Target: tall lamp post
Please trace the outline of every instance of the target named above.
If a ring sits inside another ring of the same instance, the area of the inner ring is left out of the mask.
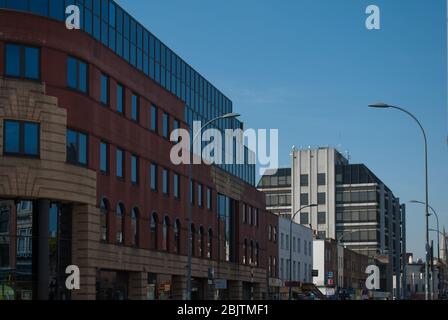
[[[188,229],[188,240],[187,245],[188,249],[187,272],[187,300],[191,300],[192,284],[192,245],[193,247],[192,238],[192,231],[191,227],[192,221],[192,206],[189,199],[186,201],[187,205]],[[239,114],[235,113],[229,113],[217,117],[210,120],[203,125],[198,132],[195,133],[192,140],[192,147],[194,147],[196,139],[200,136],[204,128],[217,121],[223,119],[236,118],[240,116]],[[188,166],[188,175],[190,188],[192,187],[190,183],[192,176],[192,162]],[[191,156],[190,161],[192,161],[193,155],[193,151],[191,151]],[[190,194],[193,195],[192,190],[190,190]]]
[[[432,206],[428,205],[428,207],[429,207],[436,218],[437,228],[438,229],[433,231],[437,231],[438,235],[438,240],[437,244],[438,248],[438,260],[440,260],[440,239],[439,235],[441,234],[439,226],[439,218],[437,213]],[[414,203],[421,204],[425,205],[425,203],[421,201],[413,200],[410,201],[410,203]],[[432,229],[428,230],[431,231],[431,230]]]
[[[417,123],[421,130],[423,135],[424,141],[424,145],[425,179],[425,212],[426,216],[425,223],[426,226],[425,231],[426,247],[425,245],[426,253],[425,274],[425,299],[428,300],[430,299],[429,286],[430,288],[429,277],[429,247],[430,249],[429,240],[429,202],[428,179],[428,149],[427,138],[426,133],[422,125],[418,119],[414,115],[408,111],[400,107],[386,104],[384,103],[378,103],[374,104],[370,104],[369,107],[374,108],[379,108],[383,109],[388,108],[396,109],[405,113],[409,116]]]
[[[289,265],[289,280],[290,284],[289,289],[289,300],[293,299],[292,298],[292,285],[291,287],[292,279],[292,228],[293,222],[297,214],[301,212],[302,210],[306,208],[317,207],[317,204],[312,204],[303,206],[298,210],[297,210],[291,218],[290,223],[290,229],[289,236],[290,240],[289,247],[290,254]]]

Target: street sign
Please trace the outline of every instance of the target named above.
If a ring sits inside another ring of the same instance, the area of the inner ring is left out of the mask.
[[[334,283],[333,279],[328,279],[328,285],[330,286],[334,285]]]
[[[331,271],[327,273],[327,277],[328,279],[332,279],[334,274],[333,273],[332,271]]]
[[[215,279],[215,289],[222,290],[227,289],[227,280],[225,279]]]

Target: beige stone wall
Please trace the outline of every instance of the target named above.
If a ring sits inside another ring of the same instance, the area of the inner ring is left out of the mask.
[[[89,204],[94,205],[96,201],[96,173],[89,169],[66,164],[66,110],[57,106],[57,98],[45,95],[45,86],[35,82],[0,78],[0,197],[36,199],[41,198],[63,201]],[[35,159],[3,156],[3,119],[31,121],[40,123],[40,159]]]

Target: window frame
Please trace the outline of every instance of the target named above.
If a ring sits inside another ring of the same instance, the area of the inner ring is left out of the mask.
[[[35,46],[20,43],[12,42],[4,42],[4,53],[3,64],[4,68],[3,72],[5,77],[17,79],[24,79],[32,81],[41,81],[42,74],[41,69],[42,71],[42,60],[41,47]],[[6,69],[7,71],[7,45],[18,46],[19,48],[19,76],[15,75],[7,74]],[[26,56],[25,52],[26,48],[38,49],[38,77],[36,78],[26,77]]]
[[[74,91],[85,95],[89,95],[89,64],[85,61],[76,57],[71,55],[67,55],[66,64],[66,74],[67,88]],[[68,70],[69,62],[70,59],[73,59],[76,63],[75,77],[76,87],[71,87],[69,84],[69,74]],[[80,65],[81,63],[85,65],[86,69],[86,91],[82,91],[80,84]]]
[[[31,158],[35,158],[40,159],[40,139],[41,135],[40,130],[40,122],[27,121],[12,119],[3,119],[3,155],[6,156],[18,157]],[[19,125],[19,152],[10,152],[6,150],[6,137],[7,139],[6,130],[6,126],[7,122],[16,123]],[[37,154],[27,154],[25,151],[25,141],[26,143],[25,134],[25,124],[32,124],[37,126]]]
[[[76,133],[76,143],[78,147],[78,151],[76,155],[76,161],[73,161],[69,160],[68,156],[68,152],[67,151],[66,158],[66,162],[70,164],[84,167],[88,167],[89,163],[89,135],[86,133],[82,131],[76,130],[69,127],[68,127],[66,131],[66,149],[68,148],[67,141],[68,135],[68,131],[72,131],[72,132]],[[86,138],[86,151],[85,149],[86,157],[86,163],[83,163],[79,161],[79,153],[80,135],[84,135]]]

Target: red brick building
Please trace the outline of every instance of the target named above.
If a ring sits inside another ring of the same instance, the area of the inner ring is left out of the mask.
[[[231,168],[203,165],[194,165],[190,176],[187,165],[173,165],[170,159],[170,150],[173,144],[166,133],[177,127],[190,128],[191,119],[183,90],[188,89],[183,73],[189,66],[144,29],[112,1],[93,1],[93,7],[81,6],[82,30],[68,30],[59,11],[64,1],[48,1],[49,7],[33,8],[27,0],[24,7],[12,8],[0,0],[0,199],[13,200],[18,205],[23,201],[31,201],[33,209],[33,254],[31,273],[35,275],[31,289],[33,299],[158,299],[186,297],[188,210],[192,209],[192,298],[202,299],[223,298],[263,298],[270,280],[267,271],[277,255],[277,245],[268,239],[268,227],[276,224],[276,217],[266,211],[264,195],[253,187],[255,167]],[[195,82],[204,83],[199,92],[209,111],[208,116],[221,115],[231,110],[231,103],[195,72]],[[151,66],[164,73],[163,61],[151,60],[151,41],[155,41],[172,61],[170,90],[167,79],[163,86],[151,76]],[[15,289],[7,274],[18,273],[13,261],[7,258],[6,245],[0,256],[0,282]],[[68,291],[64,286],[66,265],[80,266],[80,290]],[[87,18],[96,26],[96,18],[101,19],[100,34],[113,24],[117,31],[108,30],[108,47],[104,38],[96,39],[95,30],[89,30]],[[15,235],[11,214],[6,210],[3,216],[6,235]],[[131,33],[129,42],[119,34],[118,24],[124,20],[123,34],[130,24]],[[129,47],[129,56],[117,54],[118,41]],[[49,268],[48,252],[58,252],[53,268]],[[217,112],[209,112],[214,106],[206,97],[212,97],[212,90],[219,107]],[[54,232],[57,236],[54,241],[42,235]],[[240,122],[230,121],[225,126],[243,126]],[[173,85],[182,89],[173,95]],[[102,6],[97,18],[97,6]]]

